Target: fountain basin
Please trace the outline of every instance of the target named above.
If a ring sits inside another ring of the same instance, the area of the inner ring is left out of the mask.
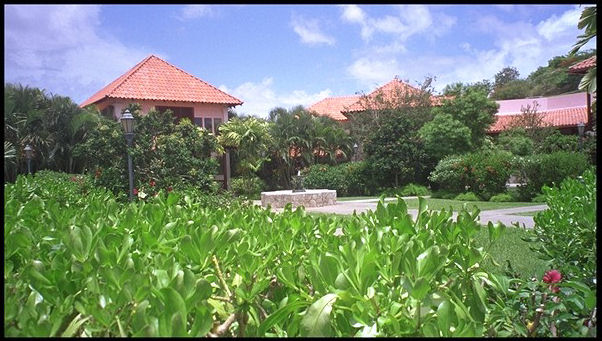
[[[336,205],[336,190],[318,189],[307,189],[303,192],[294,192],[291,190],[286,190],[261,192],[261,203],[263,207],[267,207],[269,204],[273,208],[283,208],[287,203],[291,203],[295,207],[301,206],[308,207],[318,207],[332,205]]]

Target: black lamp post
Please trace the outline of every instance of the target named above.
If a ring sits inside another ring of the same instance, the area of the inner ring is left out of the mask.
[[[354,153],[354,159],[356,162],[358,158],[357,155],[359,147],[357,143],[354,143],[353,147]]]
[[[580,152],[582,150],[583,138],[585,124],[583,122],[579,122],[577,125],[579,137],[579,148]]]
[[[130,147],[133,141],[134,133],[133,134],[134,128],[134,119],[129,110],[127,108],[121,118],[121,122],[126,140],[128,148]],[[131,156],[128,149],[128,163],[129,185],[130,190],[129,195],[130,201],[133,200],[134,176]]]
[[[33,151],[32,147],[28,144],[27,144],[24,149],[27,162],[27,163],[28,174],[31,174],[31,162]]]

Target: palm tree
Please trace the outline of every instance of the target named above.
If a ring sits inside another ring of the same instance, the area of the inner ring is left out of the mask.
[[[219,126],[220,135],[218,137],[218,142],[226,149],[230,148],[234,150],[238,157],[240,162],[238,171],[244,175],[250,175],[256,172],[268,158],[266,155],[272,141],[270,134],[269,123],[254,117],[240,118],[236,117]]]
[[[596,37],[596,6],[588,7],[583,10],[578,25],[579,30],[585,29],[583,34],[578,36],[578,40],[570,52],[570,54],[574,55],[586,44],[593,38]],[[590,68],[581,81],[579,85],[579,90],[586,90],[590,93],[596,92],[596,66]]]

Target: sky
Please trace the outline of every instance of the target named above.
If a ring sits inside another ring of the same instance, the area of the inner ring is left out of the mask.
[[[298,105],[308,106],[326,97],[368,93],[397,77],[415,86],[434,76],[434,92],[439,92],[448,84],[457,82],[470,83],[488,79],[493,81],[494,75],[506,66],[516,67],[522,79],[554,57],[568,53],[581,32],[577,27],[580,14],[587,5],[554,5],[4,5],[4,61],[5,83],[15,83],[45,89],[47,93],[69,97],[77,103],[81,103],[149,55],[153,54],[245,102],[234,108],[237,113],[265,117],[275,107],[291,108]],[[595,48],[595,38],[582,49]]]

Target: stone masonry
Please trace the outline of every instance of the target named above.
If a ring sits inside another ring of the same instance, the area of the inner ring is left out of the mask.
[[[267,205],[271,205],[272,208],[283,208],[287,203],[291,203],[294,207],[303,206],[307,208],[310,207],[319,207],[332,205],[336,205],[336,190],[316,189],[308,189],[304,192],[292,192],[291,190],[287,190],[264,192],[261,193],[261,203],[263,207],[267,207]]]

